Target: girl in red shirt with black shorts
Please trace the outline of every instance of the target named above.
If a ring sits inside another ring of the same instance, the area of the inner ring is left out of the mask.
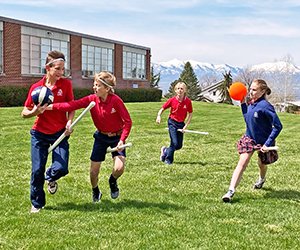
[[[100,201],[102,194],[98,187],[98,177],[101,164],[105,159],[106,152],[108,147],[116,147],[118,148],[124,144],[131,130],[132,122],[129,114],[121,98],[114,94],[113,86],[116,86],[116,80],[115,76],[108,72],[101,72],[95,75],[93,88],[95,93],[93,94],[71,102],[50,104],[48,108],[57,111],[70,111],[85,108],[89,105],[91,101],[95,101],[96,105],[90,111],[92,119],[97,130],[94,134],[94,139],[95,139],[92,153],[90,158],[91,162],[90,173],[90,178],[93,194],[93,201],[95,202]],[[120,149],[111,153],[114,160],[114,167],[109,178],[109,183],[111,191],[111,198],[116,199],[119,195],[119,189],[117,183],[117,179],[124,173],[125,159],[126,158],[125,149]]]

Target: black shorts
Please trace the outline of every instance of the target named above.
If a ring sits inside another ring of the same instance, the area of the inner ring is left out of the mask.
[[[105,159],[107,148],[109,147],[113,148],[117,146],[117,145],[120,140],[120,136],[110,136],[100,133],[102,132],[96,131],[93,136],[95,140],[94,141],[93,150],[91,155],[90,160],[96,162],[103,162]],[[118,155],[126,157],[126,154],[125,149],[120,152],[116,151],[111,153],[113,158]]]

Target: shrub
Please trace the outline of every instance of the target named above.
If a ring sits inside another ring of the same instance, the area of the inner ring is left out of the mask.
[[[6,86],[0,86],[0,98],[1,106],[4,107],[19,106],[23,106],[27,97],[28,91],[29,91],[29,87],[13,86],[8,86],[4,85]]]
[[[116,89],[115,92],[124,102],[156,102],[161,101],[162,91],[156,88],[149,88],[145,89]],[[23,106],[27,97],[28,92],[30,87],[14,86],[0,86],[0,103],[2,107]],[[76,100],[93,93],[93,90],[90,88],[83,88],[73,87],[74,97],[75,101]]]
[[[148,89],[144,88],[146,89],[116,89],[115,92],[124,102],[157,102],[161,101],[162,95],[162,90],[156,88],[152,88]]]

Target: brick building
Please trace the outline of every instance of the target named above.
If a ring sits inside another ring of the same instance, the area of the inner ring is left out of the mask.
[[[150,48],[132,44],[84,34],[47,26],[4,17],[0,16],[0,85],[12,85],[29,86],[39,80],[45,73],[45,62],[48,51],[57,50],[63,52],[66,58],[65,65],[65,77],[70,79],[74,87],[92,87],[94,74],[103,71],[108,71],[114,74],[117,79],[117,88],[150,88],[150,62],[151,52]]]

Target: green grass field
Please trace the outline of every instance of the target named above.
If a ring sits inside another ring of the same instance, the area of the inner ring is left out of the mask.
[[[278,114],[284,127],[276,142],[279,147],[279,160],[270,166],[267,175],[267,180],[262,190],[253,190],[253,185],[258,178],[257,155],[253,156],[233,199],[232,204],[224,204],[221,198],[228,188],[231,176],[239,157],[236,147],[236,142],[246,130],[240,108],[228,105],[193,102],[194,112],[193,118],[188,129],[209,132],[209,135],[185,134],[183,148],[175,154],[175,162],[171,165],[164,165],[159,159],[161,146],[169,144],[169,137],[166,128],[169,109],[162,114],[162,125],[155,124],[156,115],[162,103],[126,103],[134,124],[128,139],[133,145],[127,152],[126,173],[119,179],[120,195],[116,200],[111,200],[108,179],[114,164],[109,154],[103,165],[99,177],[99,186],[103,193],[102,202],[93,204],[89,179],[89,159],[92,148],[95,128],[88,113],[76,127],[70,139],[70,153],[69,174],[58,181],[58,192],[54,195],[46,194],[47,205],[38,214],[30,214],[31,203],[29,199],[31,163],[30,158],[30,136],[29,131],[35,119],[23,119],[20,114],[23,107],[0,108],[0,249],[240,249],[300,249],[300,161],[299,155],[300,141],[298,136],[300,127],[299,116],[290,114]],[[77,110],[76,117],[82,112]]]

